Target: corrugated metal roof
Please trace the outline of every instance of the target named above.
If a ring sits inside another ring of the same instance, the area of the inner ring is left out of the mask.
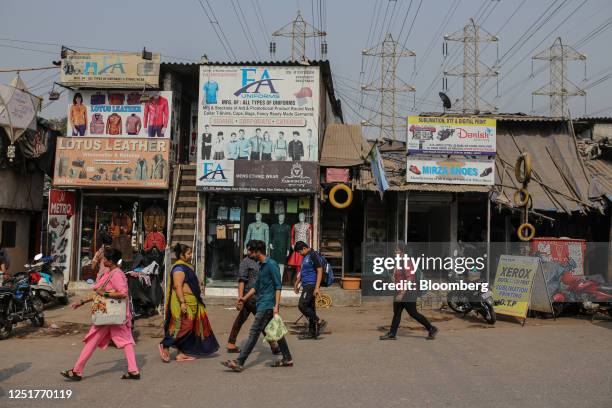
[[[363,137],[360,125],[330,124],[326,128],[320,160],[320,166],[337,167],[346,167],[364,164],[365,160],[370,148],[369,144]]]

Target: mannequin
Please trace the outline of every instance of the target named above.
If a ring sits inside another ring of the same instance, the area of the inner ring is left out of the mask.
[[[281,276],[281,283],[283,278],[284,270],[289,254],[291,242],[291,228],[285,222],[285,214],[281,212],[278,216],[278,223],[272,225],[270,231],[270,256],[278,263]]]
[[[311,225],[305,222],[305,214],[301,211],[298,216],[299,218],[299,223],[294,224],[291,230],[291,247],[293,247],[297,241],[302,241],[309,245],[308,246],[312,248],[312,229]],[[298,253],[294,251],[288,261],[288,265],[296,267],[297,271],[300,272],[303,257]]]
[[[269,227],[267,223],[262,222],[262,213],[256,213],[255,217],[256,221],[248,225],[247,233],[245,239],[245,246],[244,253],[247,254],[246,245],[249,241],[254,240],[260,240],[265,242],[266,247],[270,246],[269,245]]]

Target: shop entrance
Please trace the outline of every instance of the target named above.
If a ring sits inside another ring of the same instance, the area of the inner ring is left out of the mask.
[[[269,255],[278,262],[282,272],[288,271],[291,273],[283,273],[283,283],[291,283],[295,273],[291,266],[299,262],[290,247],[298,240],[306,240],[309,245],[313,245],[313,196],[258,195],[230,194],[210,194],[206,197],[205,253],[204,260],[206,278],[215,286],[232,286],[236,285],[240,262],[244,257],[246,244],[251,240],[261,240],[267,243]]]
[[[453,195],[450,193],[430,193],[410,192],[409,196],[408,215],[408,242],[450,242],[453,238],[451,234],[452,230],[452,226],[456,220],[452,216]]]

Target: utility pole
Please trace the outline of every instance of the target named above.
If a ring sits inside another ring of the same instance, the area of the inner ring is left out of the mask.
[[[305,21],[302,16],[299,9],[297,15],[293,21],[277,30],[271,35],[274,37],[284,37],[291,38],[291,62],[301,62],[308,61],[306,54],[306,44],[308,38],[319,37],[326,37],[327,33],[319,30]],[[271,58],[275,60],[276,46],[276,42],[270,42],[270,50]],[[321,48],[322,60],[327,53],[327,44],[324,40],[321,44]]]
[[[585,96],[585,115],[586,113],[586,91],[580,88],[568,79],[567,62],[572,61],[580,60],[584,61],[585,76],[586,78],[586,55],[580,53],[571,47],[562,43],[561,37],[557,37],[551,47],[537,54],[532,57],[532,76],[533,74],[533,60],[545,60],[549,61],[550,78],[548,84],[532,92],[532,111],[533,109],[533,96],[549,96],[550,110],[550,116],[557,117],[565,117],[569,115],[568,97],[573,96]]]
[[[361,91],[377,92],[379,95],[379,113],[380,119],[378,124],[368,121],[361,122],[365,126],[373,126],[379,128],[378,140],[389,139],[394,141],[401,140],[404,135],[398,135],[398,129],[407,127],[405,118],[399,115],[397,111],[397,93],[415,92],[416,88],[412,85],[406,83],[397,76],[397,67],[402,57],[412,57],[417,56],[415,52],[407,49],[396,41],[395,41],[390,33],[387,33],[382,43],[378,44],[371,48],[362,51],[363,56],[376,57],[380,59],[380,79],[375,79],[372,83],[361,86]]]
[[[443,86],[444,90],[448,92],[447,76],[456,76],[463,77],[463,91],[462,106],[451,109],[464,113],[477,114],[484,111],[486,112],[497,111],[496,107],[480,98],[481,77],[498,77],[499,71],[499,67],[495,66],[490,68],[480,60],[481,56],[480,43],[485,42],[498,44],[498,37],[490,34],[476,24],[471,17],[468,23],[463,29],[453,34],[444,36],[443,51],[444,58],[448,57],[448,41],[463,42],[463,64],[444,71]]]

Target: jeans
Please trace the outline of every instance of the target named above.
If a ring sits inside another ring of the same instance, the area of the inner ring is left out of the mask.
[[[75,125],[76,130],[76,132],[74,128],[72,134],[74,136],[84,136],[86,131],[86,125]]]
[[[251,152],[250,155],[250,160],[260,160],[261,158],[260,152]]]
[[[304,285],[299,301],[298,307],[302,314],[308,319],[309,323],[309,332],[312,336],[317,334],[317,324],[319,320],[316,311],[315,295],[314,294],[315,285]]]
[[[232,344],[236,344],[237,337],[243,325],[251,314],[254,316],[256,315],[256,302],[254,298],[250,298],[244,305],[236,317],[234,322],[228,339],[228,343]],[[274,350],[272,343],[270,347]],[[262,334],[265,334],[263,330],[262,329]]]
[[[416,306],[416,302],[393,302],[393,312],[394,312],[391,326],[389,334],[395,336],[400,325],[402,311],[405,309],[411,317],[417,321],[424,326],[427,330],[431,330],[433,326],[431,324],[427,319],[427,318],[418,312]]]
[[[266,310],[260,311],[255,314],[255,318],[249,332],[249,337],[241,351],[237,361],[240,365],[244,365],[248,357],[257,343],[260,335],[272,318],[273,318],[274,314],[272,309],[268,309]],[[290,353],[286,339],[284,337],[277,342],[283,356],[283,359],[287,361],[291,361],[292,357]]]
[[[149,125],[148,128],[148,137],[163,137],[162,130],[162,125],[155,126],[151,125]]]

